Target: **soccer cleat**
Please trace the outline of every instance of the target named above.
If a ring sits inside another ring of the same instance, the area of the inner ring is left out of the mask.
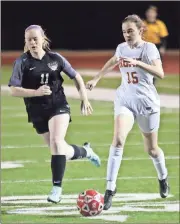
[[[95,166],[99,167],[101,164],[100,158],[99,157],[93,150],[90,145],[90,143],[85,143],[84,142],[83,147],[86,151],[87,153],[87,157]]]
[[[104,198],[104,205],[103,210],[108,210],[112,205],[112,199],[113,197],[116,193],[116,188],[114,191],[108,190],[106,190]]]
[[[57,186],[53,186],[53,187],[47,199],[48,202],[57,203],[61,201],[62,188]]]
[[[170,189],[168,182],[167,177],[165,179],[161,180],[159,180],[159,183],[160,195],[162,198],[166,198],[168,196]]]

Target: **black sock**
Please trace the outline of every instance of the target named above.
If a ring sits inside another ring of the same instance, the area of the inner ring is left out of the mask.
[[[64,155],[52,155],[51,159],[51,163],[52,177],[53,186],[57,186],[61,187],[62,183],[62,180],[64,175],[66,164],[66,156]]]
[[[81,158],[85,158],[87,156],[87,152],[86,151],[83,147],[74,145],[70,145],[74,148],[74,156],[70,159],[73,160],[80,159]]]

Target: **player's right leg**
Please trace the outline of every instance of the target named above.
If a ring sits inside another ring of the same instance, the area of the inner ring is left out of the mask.
[[[170,189],[168,181],[168,173],[167,168],[165,163],[165,159],[163,150],[158,146],[157,139],[157,132],[153,132],[151,133],[143,133],[144,143],[145,147],[145,151],[147,151],[151,158],[153,162],[155,168],[157,172],[158,178],[160,195],[162,198],[166,198],[168,196]]]
[[[146,115],[147,116],[138,115],[137,117],[137,121],[143,135],[145,151],[149,154],[153,162],[155,168],[157,172],[159,185],[160,193],[161,198],[165,198],[168,196],[170,189],[167,177],[168,175],[167,166],[166,168],[164,153],[162,149],[158,146],[158,131],[160,120],[160,116],[159,112],[154,112],[154,113]]]
[[[112,144],[110,148],[108,161],[107,168],[107,185],[105,194],[104,199],[104,210],[108,210],[111,207],[112,203],[112,199],[116,192],[116,182],[118,174],[119,169],[121,164],[123,152],[124,145],[128,134],[131,129],[132,129],[134,122],[134,116],[132,112],[128,109],[125,107],[119,107],[118,110],[115,115],[114,126],[114,135]]]

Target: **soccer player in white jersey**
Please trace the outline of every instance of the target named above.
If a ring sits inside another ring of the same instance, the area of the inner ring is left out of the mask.
[[[165,163],[165,159],[163,151],[158,145],[158,131],[160,120],[160,101],[156,89],[153,84],[153,76],[162,79],[164,76],[162,65],[159,53],[155,45],[149,42],[145,42],[142,38],[143,30],[143,21],[136,15],[129,15],[122,21],[122,30],[125,42],[118,45],[114,56],[106,63],[98,74],[90,81],[86,83],[86,88],[92,90],[103,76],[112,70],[115,66],[119,65],[120,70],[122,77],[122,82],[116,92],[116,96],[114,102],[114,136],[110,148],[107,169],[107,185],[104,199],[105,201],[104,210],[108,210],[112,204],[112,198],[116,192],[116,182],[122,159],[123,151],[126,139],[133,126],[135,120],[136,120],[142,133],[145,149],[150,156],[157,172],[160,189],[160,194],[162,198],[167,197],[169,192],[169,185],[167,180],[168,172]]]

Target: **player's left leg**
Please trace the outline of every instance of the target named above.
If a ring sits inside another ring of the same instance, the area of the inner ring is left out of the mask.
[[[159,126],[160,116],[159,112],[155,113],[153,113],[145,116],[139,115],[141,116],[137,116],[137,121],[142,132],[143,137],[144,141],[144,146],[145,150],[150,156],[153,162],[155,168],[157,172],[159,182],[160,192],[161,197],[164,198],[168,196],[169,190],[169,186],[167,178],[168,174],[165,162],[164,152],[163,151],[158,145],[158,130]]]
[[[109,154],[107,166],[107,183],[106,190],[104,198],[104,210],[108,210],[112,205],[112,199],[116,192],[116,183],[118,175],[119,170],[121,165],[123,154],[125,142],[128,135],[128,134],[132,128],[134,123],[134,116],[132,112],[127,108],[123,106],[119,106],[121,107],[116,107],[115,113],[114,126],[114,135],[112,143],[109,150]]]

